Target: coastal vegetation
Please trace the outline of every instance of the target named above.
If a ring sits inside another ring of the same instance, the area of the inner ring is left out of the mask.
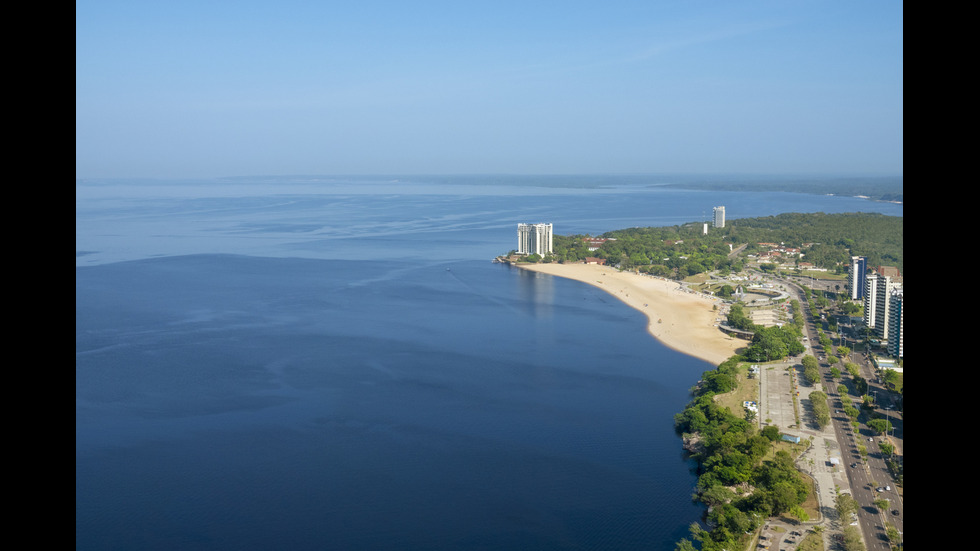
[[[846,316],[862,315],[862,308],[840,291],[846,286],[845,274],[851,256],[867,256],[869,266],[903,266],[903,218],[871,214],[833,214],[815,213],[731,220],[726,228],[707,228],[701,222],[662,228],[632,228],[608,232],[599,236],[554,236],[553,253],[545,258],[531,257],[523,260],[566,263],[587,259],[625,270],[688,282],[690,289],[728,299],[727,327],[753,334],[749,343],[715,369],[703,373],[688,406],[674,417],[675,427],[698,466],[698,482],[694,499],[708,506],[703,525],[697,522],[690,527],[691,540],[678,541],[677,549],[746,549],[761,521],[776,516],[790,516],[804,522],[808,517],[808,503],[814,499],[812,482],[795,467],[795,459],[808,443],[784,442],[778,428],[770,425],[760,429],[752,411],[737,406],[752,400],[740,386],[748,363],[765,363],[796,355],[802,365],[801,379],[812,388],[806,397],[794,392],[793,401],[798,427],[805,413],[821,429],[831,424],[831,401],[820,384],[820,362],[827,363],[843,402],[838,407],[857,431],[862,423],[878,435],[887,435],[893,428],[889,419],[877,415],[867,381],[851,360],[853,351],[870,351],[868,336],[845,339],[837,323],[846,323]],[[800,275],[809,271],[822,281],[825,290],[802,287],[803,301],[779,299],[792,318],[772,326],[756,325],[752,319],[767,321],[753,302],[730,301],[742,298],[753,269],[767,274]],[[903,481],[902,465],[885,437],[877,445],[897,481]],[[803,332],[805,313],[815,321],[817,333],[810,335],[820,358],[805,354]],[[903,383],[901,372],[884,371],[885,385],[901,394]],[[868,446],[859,442],[855,451],[867,461]]]
[[[728,239],[734,242],[754,244],[774,242],[796,247],[812,244],[805,249],[805,260],[817,267],[845,271],[849,256],[867,256],[869,266],[890,265],[903,269],[903,218],[872,213],[814,214],[788,213],[767,217],[737,219],[724,228]]]
[[[640,227],[610,231],[599,236],[577,235],[554,235],[553,254],[541,261],[574,262],[593,257],[620,268],[676,279],[683,279],[700,273],[717,272],[723,275],[740,271],[746,264],[769,250],[770,244],[797,249],[804,255],[788,261],[794,269],[812,266],[837,275],[845,273],[850,256],[867,256],[869,266],[888,265],[903,269],[903,218],[871,213],[826,214],[822,213],[788,213],[775,216],[731,220],[724,228],[712,228],[704,235],[702,223],[694,222],[682,225],[665,227]],[[774,262],[758,262],[759,269],[774,272],[779,268]],[[602,243],[591,251],[588,239],[597,239]]]
[[[737,385],[739,371],[746,358],[734,356],[705,374],[694,392],[694,399],[682,412],[675,415],[675,428],[683,436],[686,447],[697,461],[699,474],[695,499],[710,507],[706,519],[709,531],[695,524],[691,528],[692,538],[699,541],[701,550],[739,549],[745,546],[747,535],[757,529],[761,520],[775,515],[788,514],[802,519],[806,517],[801,506],[810,494],[810,486],[795,467],[793,454],[787,449],[778,448],[781,435],[778,428],[770,425],[760,430],[755,424],[733,414],[729,408],[720,406],[715,398],[719,394],[733,390]],[[678,542],[678,549],[694,548],[690,540]]]

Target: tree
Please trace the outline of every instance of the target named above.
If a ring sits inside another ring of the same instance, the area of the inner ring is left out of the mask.
[[[872,419],[867,422],[867,426],[873,430],[879,435],[883,434],[887,432],[892,428],[891,424],[888,420],[879,418],[877,419]]]
[[[729,309],[727,320],[729,325],[738,329],[746,331],[753,331],[755,327],[750,318],[745,314],[743,307],[739,304],[733,304]]]
[[[790,482],[779,482],[775,484],[770,492],[773,498],[773,514],[779,514],[792,511],[794,507],[798,506],[801,501],[798,497],[798,494],[795,487]]]
[[[774,425],[768,425],[761,430],[761,435],[766,438],[772,442],[779,440],[780,436],[780,431],[778,427]]]
[[[816,367],[810,366],[805,368],[803,373],[804,377],[808,383],[812,385],[819,381],[819,371]]]
[[[766,500],[771,509],[771,514],[779,514],[790,511],[792,507],[803,503],[809,493],[809,488],[796,469],[792,458],[789,453],[784,450],[779,450],[772,459],[765,461],[757,470],[753,481],[766,496]]]
[[[809,397],[815,420],[819,427],[822,428],[826,427],[830,422],[829,407],[827,401],[827,395],[824,393],[819,391],[815,391],[809,394]]]
[[[709,506],[719,505],[730,502],[731,500],[735,498],[735,493],[730,489],[725,486],[719,484],[711,487],[701,492],[699,496],[700,500]]]
[[[902,390],[898,388],[901,383],[902,379],[902,375],[896,371],[889,369],[884,370],[883,380],[889,387],[895,389]]]
[[[893,524],[889,523],[886,529],[886,535],[890,541],[896,544],[901,544],[901,534]]]
[[[746,352],[746,357],[751,361],[770,361],[785,358],[789,353],[802,352],[802,346],[794,334],[795,328],[791,329],[792,325],[784,328],[774,327],[757,328],[751,344]]]
[[[703,542],[708,534],[699,524],[695,522],[689,526],[689,532],[692,538],[696,541],[701,541]]]
[[[806,522],[809,521],[809,516],[805,511],[802,506],[797,505],[791,508],[790,514],[795,517],[802,522]]]
[[[868,388],[868,384],[866,380],[862,377],[858,376],[852,376],[852,379],[856,392],[863,395],[867,392]]]
[[[861,534],[857,527],[848,525],[843,528],[843,535],[844,539],[843,544],[845,551],[865,551],[865,546],[862,540]]]
[[[856,514],[858,507],[857,501],[848,493],[838,493],[835,497],[835,508],[841,520],[846,521],[852,514]]]
[[[801,359],[801,363],[804,368],[804,377],[811,385],[819,381],[819,371],[817,359],[811,355],[807,355]]]

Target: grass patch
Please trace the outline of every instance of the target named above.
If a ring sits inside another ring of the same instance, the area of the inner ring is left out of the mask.
[[[746,401],[754,401],[759,404],[759,380],[756,378],[748,378],[748,366],[752,364],[740,364],[738,370],[738,375],[737,388],[731,392],[714,396],[715,402],[721,407],[727,407],[732,414],[744,418],[747,411],[742,404]]]
[[[706,273],[701,273],[690,276],[683,279],[683,282],[693,284],[703,284],[710,280],[710,275]]]
[[[793,275],[803,277],[811,277],[815,280],[820,281],[846,281],[846,274],[835,274],[824,271],[816,271],[802,270],[798,273],[790,274]]]
[[[823,538],[819,533],[811,532],[807,532],[802,541],[797,548],[798,551],[823,551],[825,548]]]
[[[811,520],[815,520],[821,517],[819,509],[819,502],[817,494],[818,490],[814,479],[805,473],[801,472],[801,477],[808,483],[811,492],[801,506]]]

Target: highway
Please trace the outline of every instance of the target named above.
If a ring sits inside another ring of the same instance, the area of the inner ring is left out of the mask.
[[[892,478],[880,449],[881,441],[889,441],[900,451],[903,447],[900,415],[895,413],[890,392],[878,380],[867,357],[841,358],[842,363],[848,361],[858,364],[862,376],[869,382],[868,394],[877,397],[876,411],[891,422],[895,429],[889,436],[879,436],[862,422],[855,431],[848,416],[844,413],[846,402],[861,410],[861,402],[851,395],[840,396],[837,390],[838,382],[832,378],[826,352],[816,339],[817,328],[799,288],[794,282],[777,278],[775,282],[784,285],[791,293],[796,295],[806,320],[804,331],[806,338],[807,352],[820,360],[821,377],[828,396],[835,436],[841,451],[841,458],[850,486],[852,496],[858,504],[857,520],[862,530],[868,551],[886,551],[890,549],[886,532],[887,526],[893,525],[900,534],[904,534],[904,509],[901,496]],[[880,499],[888,499],[889,505],[881,511],[873,503]],[[866,452],[863,457],[858,446],[864,446]]]

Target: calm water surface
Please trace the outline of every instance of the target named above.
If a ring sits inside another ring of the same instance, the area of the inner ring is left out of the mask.
[[[706,193],[627,186],[598,189],[559,186],[537,187],[339,180],[328,182],[201,182],[80,185],[76,187],[76,549],[671,549],[702,512],[689,500],[696,480],[672,429],[672,416],[687,404],[687,391],[710,365],[667,349],[646,334],[644,316],[591,286],[489,263],[491,257],[515,247],[517,222],[553,222],[557,233],[599,233],[623,227],[687,223],[723,203],[730,218],[794,212],[874,211],[901,215],[901,207],[851,199],[790,194]]]

